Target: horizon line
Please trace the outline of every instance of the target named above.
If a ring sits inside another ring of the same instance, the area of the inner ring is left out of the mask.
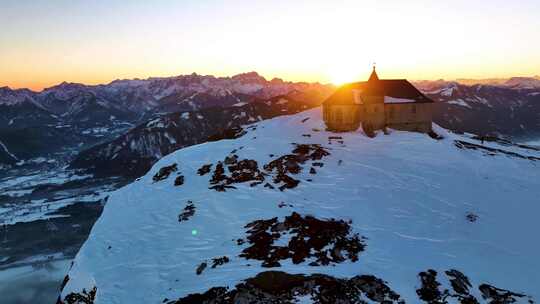
[[[45,86],[39,89],[32,88],[27,86],[18,86],[2,85],[0,82],[0,88],[6,88],[10,90],[28,90],[35,93],[39,93],[63,84],[68,84],[83,85],[89,87],[106,86],[118,81],[148,81],[162,79],[167,79],[179,77],[195,76],[206,77],[212,77],[218,79],[230,79],[237,76],[254,73],[263,78],[265,81],[270,82],[273,80],[280,80],[286,83],[305,83],[325,85],[341,86],[349,83],[360,82],[365,80],[349,81],[340,83],[316,81],[298,80],[287,80],[284,78],[275,76],[273,77],[266,77],[258,72],[254,71],[243,72],[225,76],[224,75],[200,74],[194,71],[194,72],[183,74],[177,74],[165,76],[149,76],[145,78],[140,77],[128,78],[116,78],[109,81],[90,83],[71,81],[65,80],[49,86]],[[531,78],[540,80],[540,74],[535,75],[503,76],[479,77],[481,78],[471,77],[463,77],[446,79],[444,78],[418,79],[399,78],[413,82],[432,81],[458,82],[463,81],[503,81],[515,78]],[[388,78],[380,78],[384,80]]]

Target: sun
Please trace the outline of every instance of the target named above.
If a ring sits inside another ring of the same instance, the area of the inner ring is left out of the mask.
[[[336,85],[341,85],[352,82],[357,81],[359,81],[360,77],[360,71],[351,67],[343,66],[330,71],[329,76],[331,82]]]

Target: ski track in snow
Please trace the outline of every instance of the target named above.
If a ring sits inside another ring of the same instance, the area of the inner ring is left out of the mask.
[[[396,131],[371,139],[358,132],[336,134],[324,131],[324,126],[319,108],[299,114],[281,117],[258,123],[256,129],[238,139],[207,143],[182,149],[163,158],[141,179],[112,193],[103,213],[76,258],[62,296],[97,286],[96,304],[111,303],[160,303],[164,298],[175,299],[217,286],[232,286],[262,271],[279,270],[291,273],[320,273],[349,278],[361,274],[372,274],[383,279],[409,303],[417,303],[418,272],[431,268],[440,272],[453,268],[463,271],[476,286],[485,283],[540,298],[540,260],[540,243],[536,241],[540,223],[537,219],[540,210],[539,197],[540,163],[502,155],[488,156],[479,151],[459,149],[454,144],[454,139],[471,140],[435,127],[445,139],[436,141],[423,134]],[[322,218],[352,219],[352,230],[367,238],[367,247],[356,263],[346,262],[328,267],[313,267],[303,263],[295,265],[291,260],[280,261],[280,268],[261,268],[260,261],[238,258],[239,254],[246,245],[238,246],[235,240],[245,237],[245,225],[253,220],[285,217],[293,211]],[[331,155],[322,159],[324,167],[316,167],[317,174],[309,175],[310,161],[305,164],[301,173],[292,177],[302,181],[297,188],[281,191],[235,183],[236,189],[219,192],[208,189],[212,172],[200,177],[196,172],[202,165],[220,162],[235,149],[239,159],[256,159],[261,170],[264,163],[293,151],[293,143],[317,143],[327,148]],[[200,263],[220,256],[228,256],[231,260],[228,264],[212,269],[208,268],[199,276],[194,271]],[[160,169],[173,163],[178,163],[178,171],[162,181],[154,182],[151,177]],[[188,200],[193,201],[197,211],[189,220],[179,223],[177,218]],[[502,149],[539,157],[540,153],[488,143]],[[177,173],[185,176],[185,185],[174,187],[173,182]],[[336,143],[328,144],[328,136],[343,136],[344,146]],[[468,221],[466,216],[469,211],[479,216],[475,222]],[[293,206],[279,208],[280,201]]]

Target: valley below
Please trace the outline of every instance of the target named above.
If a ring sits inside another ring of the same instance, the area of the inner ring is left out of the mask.
[[[0,258],[0,293],[5,303],[53,303],[57,296],[60,284],[72,260],[87,237],[93,225],[101,213],[110,192],[127,183],[127,179],[115,178],[95,179],[88,175],[79,175],[71,170],[54,167],[49,164],[39,165],[34,164],[22,166],[3,172],[0,178]]]

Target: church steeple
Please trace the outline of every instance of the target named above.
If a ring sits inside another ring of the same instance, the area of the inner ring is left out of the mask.
[[[370,82],[374,81],[378,81],[379,80],[378,76],[376,72],[376,67],[374,63],[373,68],[373,70],[370,76],[368,81]]]

